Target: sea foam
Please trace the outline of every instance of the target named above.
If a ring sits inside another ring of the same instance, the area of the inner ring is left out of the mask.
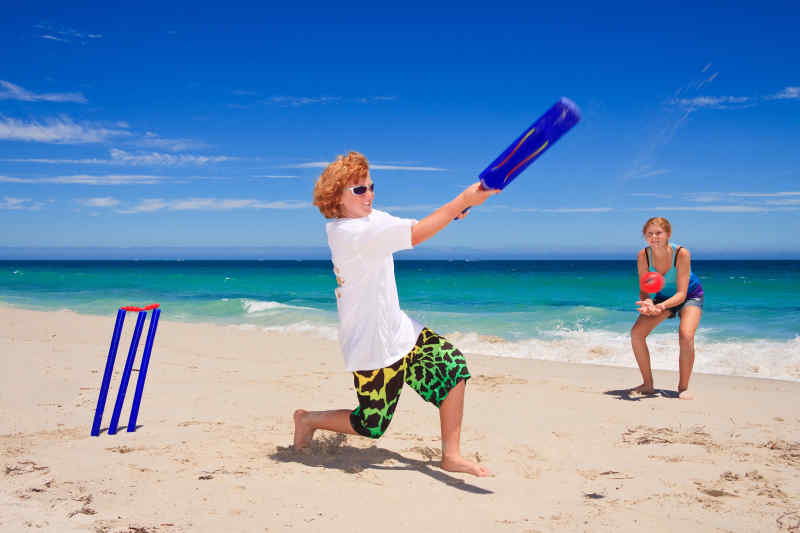
[[[597,364],[636,368],[629,335],[600,330],[562,330],[554,330],[551,338],[508,341],[498,337],[482,335],[472,332],[455,332],[445,335],[464,352],[492,356],[547,360],[583,364]],[[751,341],[711,342],[704,339],[701,329],[695,342],[695,372],[800,381],[800,336],[788,341],[755,340]],[[648,337],[652,368],[660,370],[677,370],[679,349],[678,336],[674,333],[655,333]]]
[[[281,334],[309,335],[320,338],[330,340],[336,340],[338,337],[338,331],[337,327],[324,325],[315,324],[306,321],[282,326],[269,326],[261,328],[264,332],[278,333]]]
[[[273,301],[262,301],[245,299],[241,302],[243,307],[248,314],[258,313],[268,311],[281,309],[304,310],[308,311],[309,310],[314,311],[315,309],[307,307],[298,306],[294,306]]]

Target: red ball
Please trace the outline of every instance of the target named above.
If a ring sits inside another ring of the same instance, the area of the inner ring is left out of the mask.
[[[664,277],[659,272],[648,272],[640,278],[640,287],[642,291],[649,293],[656,293],[662,289],[665,283]]]

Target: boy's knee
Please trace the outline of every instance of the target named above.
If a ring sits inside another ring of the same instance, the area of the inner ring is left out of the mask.
[[[367,437],[376,440],[382,437],[385,431],[378,428],[373,428],[368,431]]]
[[[384,419],[376,426],[370,426],[366,428],[366,436],[373,439],[379,439],[385,433],[388,428],[390,421],[389,419]]]
[[[354,430],[359,434],[366,437],[374,439],[378,439],[387,431],[391,418],[382,417],[379,413],[374,413],[366,417],[364,417],[355,411],[350,414],[350,423]]]

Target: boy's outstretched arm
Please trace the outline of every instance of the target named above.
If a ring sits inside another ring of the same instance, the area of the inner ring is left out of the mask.
[[[500,190],[486,190],[481,188],[480,182],[476,182],[463,191],[455,198],[412,226],[412,246],[416,246],[430,238],[436,234],[453,220],[462,218],[468,214],[462,212],[468,207],[480,205],[489,197],[500,192]]]

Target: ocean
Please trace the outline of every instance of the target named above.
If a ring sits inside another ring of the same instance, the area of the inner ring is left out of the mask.
[[[511,357],[635,367],[628,331],[636,318],[637,284],[635,261],[424,261],[396,260],[395,265],[401,307],[411,316],[453,341],[462,351],[500,357]],[[0,302],[29,309],[52,310],[69,309],[80,313],[108,316],[110,333],[118,306],[161,303],[163,320],[222,324],[233,327],[297,333],[335,339],[337,323],[334,278],[330,261],[0,261]],[[692,265],[705,290],[704,312],[696,338],[696,372],[800,381],[800,261],[693,261]],[[654,369],[677,370],[677,319],[668,319],[648,337]]]

